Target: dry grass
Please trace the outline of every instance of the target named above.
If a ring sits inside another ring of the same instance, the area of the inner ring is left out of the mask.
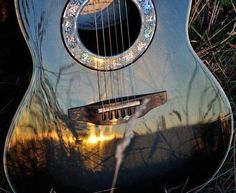
[[[233,97],[234,101],[236,96],[234,96],[236,84],[236,17],[236,1],[230,0],[194,0],[193,3],[189,27],[189,33],[192,45],[197,53],[211,71],[218,79],[218,80],[229,96]]]
[[[194,0],[193,3],[189,26],[189,33],[192,45],[197,53],[218,80],[229,98],[235,114],[236,88],[236,0]],[[236,192],[236,161],[235,138],[234,140],[229,155],[221,170],[212,182],[200,192],[205,193],[231,193]]]

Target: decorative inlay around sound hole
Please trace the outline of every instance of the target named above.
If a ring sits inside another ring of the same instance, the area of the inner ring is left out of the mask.
[[[98,70],[115,70],[127,66],[138,58],[146,50],[152,39],[154,34],[156,23],[156,19],[155,10],[151,0],[81,0],[69,0],[66,6],[62,21],[62,31],[63,39],[68,50],[75,60],[90,68]]]

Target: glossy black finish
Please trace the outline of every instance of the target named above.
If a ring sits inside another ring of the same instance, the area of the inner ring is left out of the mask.
[[[186,191],[204,182],[212,176],[219,167],[228,150],[232,135],[232,115],[228,100],[217,82],[192,51],[189,45],[185,27],[189,4],[189,0],[153,0],[157,14],[157,27],[154,39],[145,53],[133,64],[122,69],[110,72],[97,72],[75,62],[65,48],[60,32],[62,13],[67,0],[50,1],[46,0],[16,0],[16,4],[22,29],[30,49],[34,62],[34,71],[31,84],[19,108],[8,134],[5,147],[4,161],[5,171],[14,193],[46,193],[53,189],[58,193],[82,193],[93,192],[110,189],[115,167],[115,155],[117,144],[121,142],[127,124],[103,126],[84,122],[73,123],[69,120],[67,110],[73,108],[99,102],[98,82],[99,80],[103,100],[122,97],[158,92],[165,90],[168,94],[168,99],[166,103],[150,111],[144,116],[136,120],[134,130],[135,135],[126,151],[118,178],[116,192],[156,192],[164,186],[172,186],[185,183],[188,179]],[[104,91],[110,89],[108,93]]]

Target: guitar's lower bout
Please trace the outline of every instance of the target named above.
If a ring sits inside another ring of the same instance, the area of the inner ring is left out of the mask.
[[[94,126],[84,125],[85,129],[79,128],[82,130],[73,135],[73,131],[67,131],[64,124],[58,122],[61,134],[54,130],[50,132],[37,134],[38,133],[21,135],[15,142],[15,135],[8,148],[7,159],[8,174],[11,178],[11,182],[19,193],[31,192],[42,193],[49,192],[52,188],[58,193],[82,193],[103,191],[110,188],[114,174],[116,145],[121,142],[121,135],[125,128],[118,128],[122,131],[114,131],[112,127],[104,128],[100,127],[97,132]],[[209,175],[212,175],[225,154],[226,148],[230,135],[229,130],[230,124],[230,120],[227,116],[224,120],[217,120],[211,123],[176,127],[161,129],[166,124],[163,116],[159,122],[159,130],[152,132],[152,128],[146,127],[142,129],[144,133],[136,134],[131,144],[126,151],[123,164],[119,174],[116,192],[123,193],[137,192],[142,193],[147,191],[155,193],[164,186],[171,187],[188,182],[186,188],[188,190],[198,184],[200,184],[207,180]],[[44,124],[43,122],[34,120],[35,124]],[[53,123],[47,123],[48,126]],[[134,131],[139,132],[138,129]]]
[[[124,153],[123,161],[118,176],[115,192],[124,193],[155,193],[164,187],[169,188],[186,183],[186,191],[202,184],[212,177],[220,167],[227,154],[232,138],[232,112],[228,100],[220,86],[189,47],[185,29],[186,18],[189,2],[176,0],[137,0],[135,5],[141,9],[141,3],[148,13],[149,9],[155,9],[157,23],[152,23],[154,17],[146,17],[146,21],[157,25],[154,32],[152,28],[144,33],[149,40],[149,46],[143,45],[144,50],[129,66],[126,60],[124,68],[102,69],[94,70],[96,66],[90,66],[91,63],[83,63],[68,52],[60,30],[63,22],[61,18],[67,3],[86,2],[77,0],[73,1],[59,0],[55,1],[41,0],[15,0],[22,29],[31,51],[34,62],[34,74],[30,87],[19,108],[13,121],[5,144],[4,159],[4,166],[7,178],[14,193],[49,193],[53,190],[57,193],[82,193],[107,192],[111,187],[115,169],[116,160],[115,156],[117,145],[122,141],[126,127],[131,127],[134,136]],[[132,120],[129,116],[136,115],[136,109],[143,106],[144,101],[148,101],[145,109]],[[110,61],[108,67],[114,67]],[[72,8],[69,13],[74,13]]]

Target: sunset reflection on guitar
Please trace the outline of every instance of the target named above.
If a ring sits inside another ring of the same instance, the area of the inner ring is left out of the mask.
[[[34,63],[34,71],[31,83],[11,125],[5,145],[4,159],[5,173],[14,193],[46,193],[52,190],[58,193],[81,193],[108,192],[111,187],[116,164],[116,147],[122,142],[127,127],[139,108],[147,101],[145,108],[135,120],[132,130],[134,135],[129,145],[125,151],[114,192],[146,192],[150,193],[161,191],[163,187],[187,183],[186,192],[195,190],[214,176],[222,164],[228,151],[232,138],[232,113],[230,105],[221,87],[192,50],[186,32],[190,1],[166,0],[121,0],[107,1],[61,0],[54,2],[44,0],[40,1],[30,0],[31,1],[16,0],[18,19],[31,52]]]

